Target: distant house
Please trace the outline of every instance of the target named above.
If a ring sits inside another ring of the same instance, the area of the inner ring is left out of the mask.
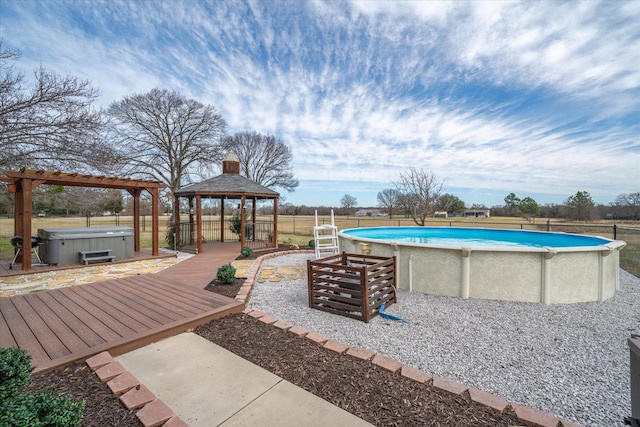
[[[446,211],[436,211],[434,215],[435,218],[447,218],[448,216],[448,212]]]
[[[464,211],[464,217],[489,218],[490,216],[490,209],[469,209]]]
[[[356,216],[362,217],[367,216],[373,217],[380,216],[386,216],[386,214],[382,213],[377,209],[361,209],[356,212]]]

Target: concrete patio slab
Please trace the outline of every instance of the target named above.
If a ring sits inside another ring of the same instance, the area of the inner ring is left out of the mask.
[[[183,420],[191,426],[195,426],[312,425],[371,425],[364,421],[286,381],[193,333],[183,333],[114,358],[119,362],[174,411]]]

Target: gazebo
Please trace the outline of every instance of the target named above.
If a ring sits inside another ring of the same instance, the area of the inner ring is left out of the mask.
[[[140,252],[140,194],[145,190],[151,194],[152,200],[152,255],[156,257],[159,253],[158,231],[159,227],[159,190],[168,186],[158,181],[138,180],[126,178],[99,176],[75,173],[65,173],[57,171],[33,170],[24,168],[19,171],[4,170],[4,176],[0,176],[0,181],[7,182],[9,191],[15,193],[14,236],[32,236],[32,195],[33,189],[40,185],[55,185],[97,188],[109,188],[125,190],[134,197],[134,252]],[[32,242],[30,238],[23,238],[23,254],[30,254]],[[23,256],[22,261],[22,270],[30,270],[32,265],[30,256]]]
[[[239,210],[240,222],[237,230],[242,247],[249,246],[253,249],[262,249],[269,246],[277,247],[278,228],[277,230],[279,193],[240,175],[240,163],[236,155],[231,152],[225,157],[222,167],[222,174],[204,181],[186,186],[174,192],[174,214],[176,247],[195,246],[195,253],[201,253],[203,249],[204,228],[202,202],[203,198],[220,199],[220,212],[219,227],[215,227],[211,224],[207,224],[209,230],[216,230],[214,235],[211,231],[211,240],[225,241],[225,200],[239,200]],[[257,213],[256,200],[273,200],[273,222],[267,221],[260,222],[256,220]],[[180,224],[180,198],[188,198],[189,214],[189,223]],[[247,220],[246,203],[250,200],[252,209],[249,222]]]

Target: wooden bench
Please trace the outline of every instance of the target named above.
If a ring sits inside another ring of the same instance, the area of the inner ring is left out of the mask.
[[[112,253],[112,249],[104,249],[100,250],[80,251],[81,261],[87,266],[89,262],[98,261],[105,261],[112,262],[116,257]]]

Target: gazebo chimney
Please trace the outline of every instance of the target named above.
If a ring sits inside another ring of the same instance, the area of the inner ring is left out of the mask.
[[[235,174],[240,175],[240,163],[238,157],[233,152],[229,152],[225,158],[224,157],[222,169],[223,174]]]

